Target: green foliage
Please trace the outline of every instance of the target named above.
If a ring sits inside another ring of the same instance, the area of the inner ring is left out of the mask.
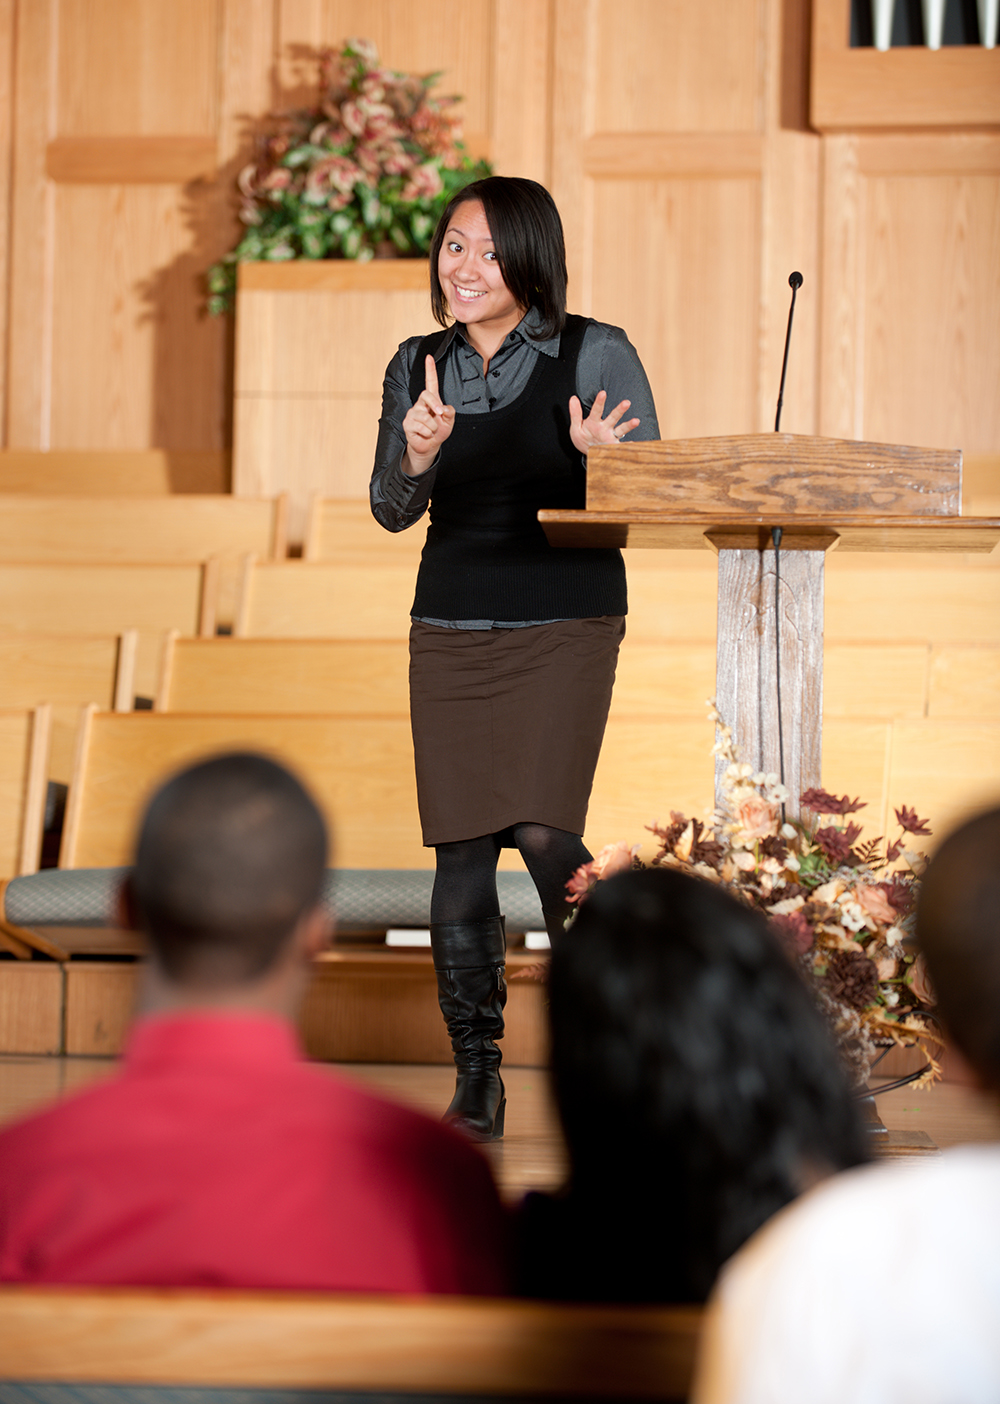
[[[490,164],[470,158],[460,138],[454,98],[434,98],[429,93],[439,74],[419,78],[380,68],[377,51],[369,41],[355,39],[321,55],[320,98],[317,107],[276,118],[273,130],[262,137],[257,158],[240,173],[241,217],[247,230],[235,248],[207,271],[208,310],[215,316],[232,309],[239,262],[337,258],[365,261],[381,255],[416,257],[427,255],[438,219],[452,196],[470,182],[492,174]]]

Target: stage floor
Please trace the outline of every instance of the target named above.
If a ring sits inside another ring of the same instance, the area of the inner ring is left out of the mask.
[[[505,1140],[485,1148],[505,1198],[514,1202],[529,1189],[545,1189],[558,1187],[565,1173],[565,1153],[550,1095],[547,1075],[543,1069],[505,1067],[504,1074],[508,1099]],[[877,1106],[883,1121],[893,1131],[923,1130],[942,1149],[958,1143],[1000,1140],[1000,1107],[976,1091],[957,1083],[943,1083],[928,1089],[905,1088],[879,1096]],[[0,1055],[0,1124],[111,1073],[115,1065],[109,1059]],[[449,1067],[387,1064],[330,1065],[333,1070],[436,1117],[450,1101],[454,1074]]]

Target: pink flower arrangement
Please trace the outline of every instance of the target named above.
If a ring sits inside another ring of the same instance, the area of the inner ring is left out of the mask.
[[[320,89],[316,107],[275,117],[271,128],[259,138],[257,155],[237,176],[241,220],[247,229],[236,248],[208,271],[209,310],[216,314],[232,307],[237,264],[242,261],[343,257],[363,261],[378,256],[418,257],[427,253],[439,215],[453,194],[471,181],[492,173],[488,163],[471,159],[462,143],[458,98],[431,95],[437,75],[421,76],[397,73],[382,67],[374,43],[356,38],[319,55]]]

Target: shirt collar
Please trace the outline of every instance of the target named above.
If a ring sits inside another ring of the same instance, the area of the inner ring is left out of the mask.
[[[124,1058],[127,1067],[148,1069],[192,1063],[206,1067],[222,1064],[275,1066],[301,1060],[303,1056],[294,1026],[279,1017],[246,1012],[180,1011],[176,1013],[140,1017],[132,1026],[125,1043]]]
[[[561,336],[558,332],[552,338],[538,339],[536,334],[542,324],[542,316],[538,309],[532,306],[514,329],[507,335],[501,347],[525,342],[536,350],[553,358],[559,358]],[[435,356],[435,362],[441,362],[456,338],[471,351],[473,350],[461,323],[455,322],[448,329],[439,346]]]

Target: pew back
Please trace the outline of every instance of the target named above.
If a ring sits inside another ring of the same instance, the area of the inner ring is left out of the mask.
[[[464,1298],[403,1298],[318,1294],[180,1290],[27,1288],[0,1287],[0,1379],[129,1385],[264,1388],[338,1392],[370,1391],[382,1399],[416,1395],[529,1399],[558,1398],[682,1400],[687,1396],[693,1374],[702,1314],[696,1307],[596,1307]]]
[[[406,717],[351,716],[158,714],[154,712],[102,713],[88,707],[83,715],[76,763],[68,797],[60,860],[62,868],[115,866],[129,863],[136,824],[152,791],[174,771],[200,758],[226,751],[250,749],[271,754],[297,772],[311,788],[332,829],[336,865],[349,868],[427,868],[427,853],[420,843],[409,721]]]
[[[22,493],[34,495],[103,495],[154,496],[172,493],[227,493],[230,485],[230,454],[226,451],[181,451],[158,449],[132,450],[45,450],[8,449],[0,451],[0,493]]]
[[[172,628],[185,635],[214,635],[218,582],[218,561],[211,560],[201,564],[113,564],[109,565],[0,563],[0,615],[5,633],[35,634],[112,635],[134,628],[139,634],[135,685],[145,695],[154,696],[163,633]]]
[[[406,717],[408,713],[408,651],[403,640],[315,639],[189,639],[171,633],[166,637],[155,709],[164,712],[354,714]]]
[[[309,561],[260,562],[247,558],[238,588],[234,634],[238,637],[290,637],[407,639],[417,566],[416,556],[400,562],[363,558],[347,561]]]
[[[396,533],[386,531],[374,518],[367,500],[348,499],[316,496],[311,502],[303,546],[303,558],[307,560],[341,560],[376,555],[397,560],[411,560],[419,556],[426,538],[427,514],[404,531]]]
[[[0,634],[0,708],[30,708],[44,702],[52,705],[52,728],[48,777],[67,785],[71,775],[80,708],[89,703],[119,711],[132,710],[138,635],[134,629],[117,636],[111,634],[98,636]]]
[[[46,776],[52,711],[47,705],[29,709],[0,710],[0,879],[36,872],[40,861],[46,790]]]
[[[188,494],[157,497],[125,496],[12,496],[4,500],[0,518],[0,560],[8,562],[63,563],[165,562],[202,561],[210,556],[254,552],[265,558],[282,558],[286,553],[287,495],[271,498],[236,498],[226,495]]]

